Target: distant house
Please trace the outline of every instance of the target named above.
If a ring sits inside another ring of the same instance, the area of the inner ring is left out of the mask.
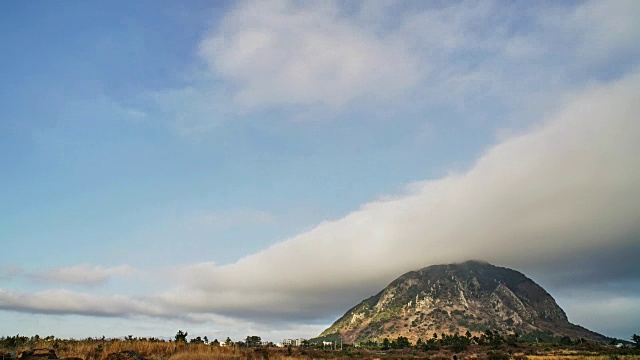
[[[261,346],[266,347],[270,346],[271,343],[268,341],[261,341]]]
[[[285,346],[292,346],[294,344],[294,340],[292,339],[285,339],[282,341],[282,345]]]
[[[299,338],[295,340],[295,346],[302,346],[304,341],[305,341],[307,340],[303,338]]]

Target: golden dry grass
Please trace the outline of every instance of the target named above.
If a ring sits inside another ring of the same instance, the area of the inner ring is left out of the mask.
[[[36,344],[32,344],[28,347],[18,349],[18,353],[35,348],[50,349],[55,350],[57,356],[62,359],[67,358],[79,358],[85,360],[104,360],[110,354],[128,350],[131,350],[150,360],[261,360],[265,359],[272,360],[308,360],[312,357],[301,355],[295,352],[289,356],[285,350],[272,349],[267,352],[262,350],[248,349],[239,350],[235,348],[215,347],[205,344],[188,344],[172,342],[137,340],[116,340],[69,340],[50,342],[40,341]]]
[[[80,341],[40,342],[35,346],[30,347],[54,349],[59,358],[67,358],[74,357],[86,360],[104,360],[109,354],[129,350],[134,351],[146,358],[158,360],[162,359],[183,360],[204,360],[215,359],[228,360],[240,358],[240,352],[234,349],[218,347],[213,347],[206,344],[187,344],[171,342],[158,342],[138,340],[93,340],[91,341],[84,340]]]
[[[595,355],[597,354],[589,355],[536,355],[528,356],[528,360],[582,360],[586,359],[591,360],[635,360],[640,359],[640,355]]]
[[[394,359],[415,359],[429,357],[435,359],[450,359],[454,356],[449,350],[433,354],[396,352],[381,353],[376,351],[358,350],[347,353],[333,352],[326,352],[322,350],[311,350],[295,349],[290,353],[285,349],[243,349],[220,347],[215,347],[205,344],[188,344],[182,343],[131,339],[127,340],[115,339],[104,340],[94,339],[85,340],[63,340],[30,342],[27,346],[17,349],[19,354],[22,351],[36,348],[53,349],[59,358],[79,358],[85,360],[105,360],[109,354],[132,350],[149,360],[309,360],[313,359],[334,360],[346,360],[350,358],[367,360],[375,358]],[[624,355],[611,352],[602,346],[602,349],[580,349],[538,348],[534,351],[538,355],[524,355],[522,347],[519,353],[512,354],[511,358],[515,360],[577,360],[581,359],[594,360],[640,360],[640,355]],[[458,359],[481,360],[487,360],[487,349],[481,348],[472,348],[464,354],[458,354]]]

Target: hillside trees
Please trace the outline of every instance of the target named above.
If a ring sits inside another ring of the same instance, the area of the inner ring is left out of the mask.
[[[382,350],[388,350],[390,347],[390,343],[389,339],[385,337],[383,340],[382,346]]]
[[[396,349],[402,349],[411,347],[411,345],[407,337],[399,336],[398,337],[395,341],[394,339],[391,344],[391,348]]]

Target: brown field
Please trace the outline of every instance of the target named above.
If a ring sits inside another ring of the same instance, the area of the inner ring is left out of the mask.
[[[376,360],[391,359],[397,360],[404,359],[455,359],[496,360],[576,360],[580,359],[599,360],[623,360],[640,359],[640,351],[635,349],[617,349],[600,345],[592,345],[588,347],[575,347],[541,346],[529,344],[519,344],[515,347],[503,347],[498,349],[485,347],[474,346],[463,352],[455,354],[446,349],[425,352],[413,349],[380,351],[351,348],[347,348],[341,351],[295,348],[290,350],[279,348],[256,348],[246,349],[215,347],[205,344],[189,344],[183,343],[132,339],[134,340],[111,339],[63,340],[33,341],[13,349],[0,348],[0,354],[14,358],[23,351],[37,349],[52,349],[60,359],[69,358],[79,358],[85,360],[105,360],[109,354],[130,350],[134,351],[146,359],[153,360],[265,360],[356,359]]]
[[[579,360],[583,359],[596,360],[621,360],[640,359],[640,355],[577,355],[535,355],[533,356],[528,356],[528,359],[533,360]]]

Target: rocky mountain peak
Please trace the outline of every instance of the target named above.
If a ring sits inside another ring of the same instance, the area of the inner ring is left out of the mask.
[[[462,263],[431,266],[402,275],[377,294],[363,301],[348,311],[320,336],[337,335],[347,342],[354,342],[404,336],[415,342],[419,338],[431,337],[433,333],[462,334],[468,332],[478,334],[488,330],[540,337],[568,336],[589,338],[602,341],[607,338],[570,323],[565,313],[557,304],[551,295],[532,280],[517,271],[480,261],[469,261]]]

